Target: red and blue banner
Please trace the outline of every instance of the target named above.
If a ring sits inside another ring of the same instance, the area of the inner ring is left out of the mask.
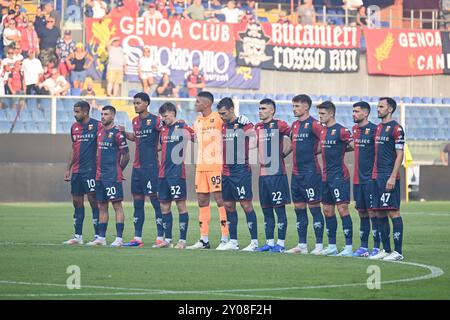
[[[188,20],[175,20],[122,17],[120,18],[86,19],[86,43],[89,51],[96,61],[90,71],[90,75],[96,79],[105,78],[105,71],[108,60],[107,43],[112,37],[119,37],[126,57],[126,68],[125,75],[128,80],[138,81],[138,62],[146,45],[150,47],[152,63],[157,66],[157,77],[160,77],[165,70],[170,70],[172,81],[177,85],[184,85],[186,77],[191,71],[193,65],[198,65],[205,78],[207,87],[225,87],[245,89],[258,89],[260,85],[260,69],[236,65],[236,59],[235,42],[233,25],[225,23],[211,23]]]

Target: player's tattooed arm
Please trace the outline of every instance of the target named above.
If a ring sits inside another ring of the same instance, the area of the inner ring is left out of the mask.
[[[404,151],[402,150],[397,149],[396,152],[396,159],[394,165],[394,167],[390,176],[386,183],[386,190],[389,190],[387,191],[394,189],[396,180],[397,175],[398,176],[401,165],[403,161]]]
[[[122,170],[123,171],[126,167],[128,164],[130,159],[130,155],[128,149],[125,149],[124,152],[121,157],[120,162],[120,166]]]
[[[349,152],[355,151],[354,150],[354,143],[353,141],[351,142],[350,143],[346,145],[346,150],[344,151]]]
[[[67,164],[67,165],[64,176],[64,180],[66,181],[70,181],[70,174],[71,170],[74,160],[73,154],[73,150],[71,148],[70,152],[69,157]]]
[[[135,141],[135,136],[133,132],[125,132],[126,139],[127,139],[131,141]]]
[[[292,144],[289,143],[287,147],[283,152],[283,158],[285,158],[293,151]],[[287,140],[286,138],[285,141]]]

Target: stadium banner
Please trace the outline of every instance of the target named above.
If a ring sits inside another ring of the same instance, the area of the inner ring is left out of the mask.
[[[260,83],[260,70],[256,68],[244,67],[236,65],[235,52],[235,43],[233,25],[225,23],[210,23],[188,20],[174,20],[125,17],[119,18],[105,18],[101,20],[86,17],[86,42],[87,50],[93,55],[95,62],[88,74],[96,79],[105,79],[108,59],[107,48],[108,41],[114,37],[119,37],[123,49],[126,56],[125,78],[130,81],[138,81],[138,62],[143,53],[143,46],[150,46],[152,63],[156,66],[156,82],[162,77],[162,73],[169,71],[171,80],[177,85],[185,85],[185,80],[191,71],[194,64],[198,65],[205,78],[207,87],[225,87],[247,89],[259,89]]]
[[[359,68],[360,29],[354,27],[336,26],[321,26],[261,23],[247,24],[236,24],[235,30],[237,61],[238,65],[283,71],[288,71],[342,73],[357,72]]]
[[[364,34],[367,46],[367,65],[369,74],[376,74],[402,76],[429,75],[444,73],[445,68],[448,73],[449,65],[449,55],[450,51],[448,37],[448,32],[442,32],[435,30],[424,30],[414,29],[410,30],[400,29],[364,29]],[[442,41],[447,37],[444,46]]]

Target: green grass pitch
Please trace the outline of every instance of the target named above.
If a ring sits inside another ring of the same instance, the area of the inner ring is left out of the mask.
[[[144,227],[144,248],[122,248],[78,246],[74,247],[61,245],[73,234],[71,203],[55,204],[0,204],[0,299],[242,299],[450,299],[450,202],[405,203],[401,209],[405,225],[404,236],[404,249],[405,263],[374,262],[366,259],[279,254],[271,253],[220,252],[212,250],[201,250],[151,249],[155,236],[154,216],[150,204],[146,203],[146,219]],[[193,244],[198,238],[197,205],[190,204],[190,219],[188,233],[188,244]],[[294,208],[288,206],[287,248],[297,244]],[[73,265],[80,267],[81,289],[67,289],[66,283],[71,274],[67,273],[67,268]],[[220,234],[217,210],[213,206],[210,233],[210,240],[213,246],[217,246]],[[249,236],[242,210],[240,210],[238,235],[241,248],[249,244]],[[125,203],[126,215],[124,241],[133,237],[132,204]],[[381,288],[370,290],[367,286],[367,279],[373,274],[366,272],[377,265],[380,271]],[[90,209],[87,205],[84,229],[84,241],[89,241],[93,234]],[[352,208],[354,231],[354,249],[359,245],[359,218]],[[260,208],[256,207],[260,245],[264,241],[263,218]],[[107,239],[109,243],[113,241],[115,233],[114,218],[112,214],[108,228]],[[311,216],[308,233],[310,251],[314,244]],[[343,247],[343,235],[339,218],[338,246]],[[174,239],[178,237],[177,214],[174,214]]]

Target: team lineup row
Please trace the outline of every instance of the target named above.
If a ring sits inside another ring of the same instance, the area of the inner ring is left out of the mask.
[[[171,202],[175,201],[179,214],[179,240],[175,247],[181,249],[209,249],[210,197],[212,193],[218,206],[221,226],[221,240],[217,250],[238,250],[236,202],[239,202],[246,216],[251,242],[243,251],[265,251],[307,254],[308,207],[312,215],[316,244],[312,254],[367,257],[371,259],[402,260],[403,223],[400,214],[400,180],[399,170],[403,159],[404,129],[391,117],[396,109],[396,101],[387,97],[380,98],[377,108],[378,118],[382,121],[377,125],[368,121],[371,106],[363,101],[353,104],[353,118],[355,125],[351,131],[335,122],[336,106],[329,100],[318,105],[318,121],[308,114],[312,105],[309,95],[299,94],[292,99],[293,115],[298,119],[290,126],[284,121],[275,119],[276,105],[272,99],[261,99],[259,106],[260,122],[254,125],[244,116],[236,116],[232,98],[223,98],[217,105],[217,113],[211,109],[215,99],[210,92],[201,91],[196,98],[195,107],[200,114],[191,129],[183,120],[177,120],[177,109],[171,102],[164,103],[159,109],[159,116],[149,113],[150,97],[142,92],[135,95],[133,103],[137,116],[132,120],[133,132],[127,132],[114,124],[115,108],[107,105],[102,109],[101,122],[89,117],[90,105],[85,101],[76,102],[74,109],[76,122],[71,127],[72,147],[64,180],[70,181],[73,199],[75,236],[64,244],[83,244],[84,197],[86,193],[92,209],[95,237],[87,245],[106,245],[106,231],[108,223],[108,203],[111,202],[116,214],[116,239],[110,246],[143,247],[142,231],[145,218],[144,207],[145,197],[149,197],[155,212],[157,236],[154,246],[160,248],[173,247]],[[188,248],[186,241],[189,219],[186,203],[187,191],[184,160],[186,144],[190,141],[197,144],[195,187],[199,208],[200,240]],[[131,181],[131,192],[133,196],[135,237],[129,242],[124,244],[122,237],[124,225],[122,174],[130,159],[127,140],[134,141],[136,146]],[[259,196],[264,218],[266,243],[260,247],[257,238],[257,217],[252,204],[252,174],[249,162],[249,151],[252,147],[257,149],[259,164]],[[348,206],[350,199],[350,175],[344,160],[345,153],[354,151],[355,160],[353,180],[353,194],[360,217],[360,248],[353,252],[353,225]],[[299,244],[290,250],[284,250],[287,225],[286,204],[290,203],[294,203]],[[336,246],[337,221],[335,213],[336,206],[341,219],[346,246],[340,253]],[[284,158],[292,153],[293,164],[291,184],[289,188]],[[395,250],[391,250],[389,217],[392,221]],[[368,239],[372,228],[373,249],[369,252]],[[323,248],[323,234],[326,226],[328,246]],[[275,225],[278,230],[278,241],[274,241]],[[322,168],[317,160],[320,155],[322,160]]]

